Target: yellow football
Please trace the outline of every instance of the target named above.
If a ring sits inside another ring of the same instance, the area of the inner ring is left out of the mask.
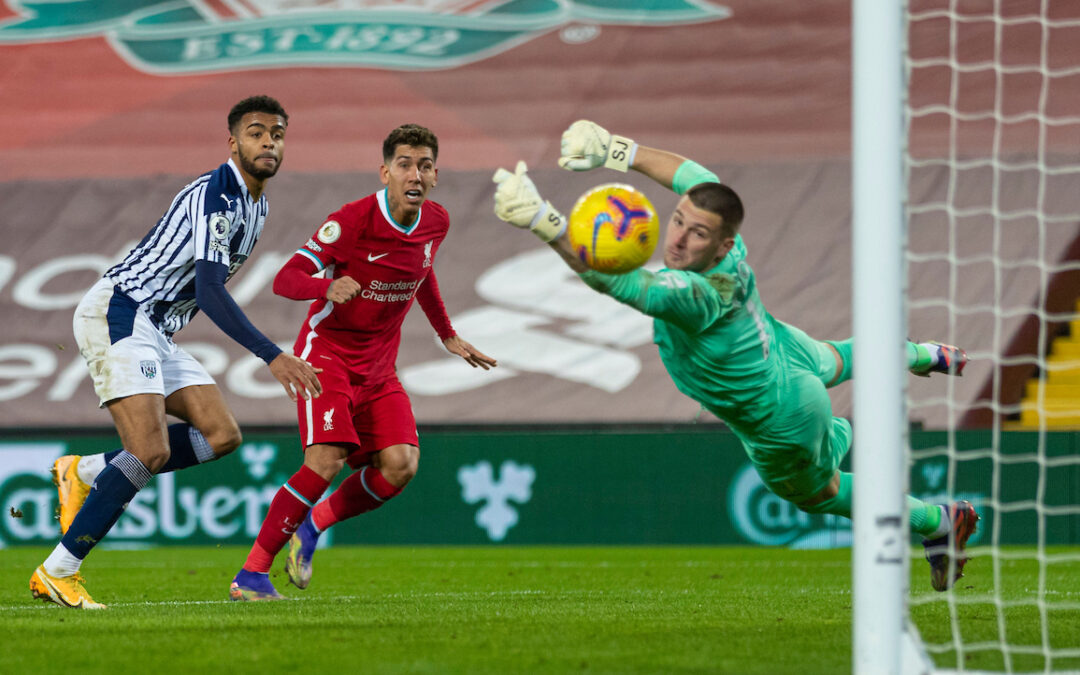
[[[644,265],[653,253],[659,237],[659,222],[655,209],[643,193],[628,185],[613,183],[598,186],[588,191],[579,198],[570,212],[567,235],[575,253],[590,269],[610,273],[624,273]]]

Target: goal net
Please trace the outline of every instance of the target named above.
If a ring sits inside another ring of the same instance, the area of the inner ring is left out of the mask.
[[[1080,295],[1080,3],[1069,0],[909,0],[901,22],[903,127],[902,191],[905,253],[902,280],[907,335],[918,340],[934,339],[966,348],[971,360],[961,378],[910,379],[903,384],[908,423],[908,491],[923,500],[939,504],[968,498],[980,513],[979,531],[969,543],[970,562],[954,588],[940,594],[931,589],[921,547],[914,538],[903,583],[910,586],[899,604],[917,660],[906,662],[905,672],[1080,672],[1080,315],[1076,301]]]

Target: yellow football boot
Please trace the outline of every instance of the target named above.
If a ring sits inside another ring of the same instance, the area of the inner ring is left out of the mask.
[[[81,508],[91,490],[91,486],[82,481],[78,474],[77,468],[81,457],[77,455],[65,455],[55,461],[51,470],[54,484],[57,486],[59,502],[59,521],[62,535],[66,533],[76,515]]]
[[[105,609],[106,605],[94,602],[83,586],[84,579],[78,573],[64,577],[53,577],[46,572],[42,564],[35,571],[30,581],[30,589],[34,598],[57,604],[63,607],[78,609]]]

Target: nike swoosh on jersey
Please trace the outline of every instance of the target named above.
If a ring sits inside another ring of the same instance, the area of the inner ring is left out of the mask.
[[[385,252],[377,255],[374,255],[370,253],[368,254],[367,259],[369,262],[373,262],[389,254],[389,252]]]

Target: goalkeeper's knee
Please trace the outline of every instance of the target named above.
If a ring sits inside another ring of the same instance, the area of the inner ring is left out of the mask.
[[[852,474],[840,472],[838,481],[827,486],[814,498],[795,505],[805,513],[824,513],[843,516],[849,518],[851,517],[852,498]]]

